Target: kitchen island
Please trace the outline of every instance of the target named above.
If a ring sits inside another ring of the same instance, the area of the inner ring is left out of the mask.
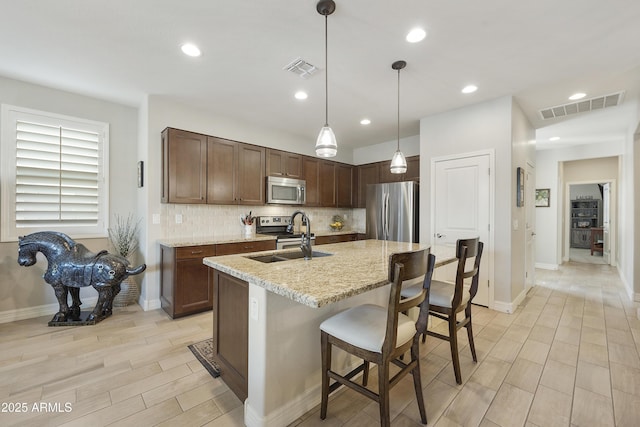
[[[312,258],[309,262],[301,259],[264,263],[251,257],[270,255],[275,251],[205,258],[203,262],[210,267],[219,300],[214,306],[214,342],[214,348],[221,345],[219,358],[222,363],[222,377],[240,398],[245,398],[245,425],[250,426],[280,426],[287,425],[317,405],[320,400],[320,339],[319,326],[322,321],[345,308],[365,303],[386,304],[388,300],[388,264],[390,254],[427,247],[419,244],[370,240],[324,245],[313,249],[332,255]],[[225,379],[225,369],[229,371],[241,370],[244,363],[247,371],[239,376],[246,381],[245,390],[239,390],[236,377]],[[336,351],[333,365],[348,370],[355,361]],[[446,254],[437,258],[451,258],[453,250]],[[237,334],[246,327],[246,338]],[[300,252],[294,249],[280,252]],[[241,359],[246,350],[246,360]],[[225,359],[225,354],[235,355]],[[246,346],[243,352],[242,340]]]

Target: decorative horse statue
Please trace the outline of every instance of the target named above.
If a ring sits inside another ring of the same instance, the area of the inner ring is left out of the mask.
[[[54,316],[51,322],[65,322],[69,320],[79,320],[81,303],[79,293],[81,287],[92,286],[98,291],[98,300],[96,305],[85,321],[97,322],[111,315],[113,299],[120,291],[120,284],[128,276],[142,273],[146,268],[145,264],[129,270],[129,263],[126,258],[103,251],[96,254],[88,250],[84,245],[77,243],[64,233],[46,231],[33,233],[23,237],[19,237],[19,250],[18,263],[23,266],[30,266],[36,264],[36,255],[39,251],[45,256],[48,262],[47,270],[43,276],[44,280],[52,286],[59,304],[59,310]],[[68,292],[72,297],[72,306],[68,307]]]

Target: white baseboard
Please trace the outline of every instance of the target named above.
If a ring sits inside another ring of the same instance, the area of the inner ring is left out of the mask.
[[[524,289],[516,298],[513,302],[494,301],[494,305],[493,310],[500,311],[505,313],[512,314],[517,308],[524,300],[527,293]]]
[[[155,300],[143,300],[139,301],[140,305],[144,311],[148,311],[157,309],[161,308],[161,302],[160,298]]]
[[[278,427],[285,426],[290,424],[319,405],[321,401],[321,383],[306,390],[294,400],[286,403],[266,416],[259,415],[251,406],[248,398],[244,403],[244,422],[246,427]],[[348,389],[345,385],[330,395],[329,397],[342,393]],[[344,371],[349,372],[362,363],[360,359]],[[362,371],[353,377],[356,379],[362,376]],[[375,364],[371,364],[371,368],[374,372],[377,368]],[[329,412],[331,409],[331,403],[329,403]]]
[[[59,307],[58,303],[49,304],[12,310],[0,312],[0,323],[8,323],[16,321],[45,316],[52,316],[58,312]],[[92,310],[99,298],[95,297],[88,298],[82,297],[83,307],[84,308],[90,307]]]
[[[622,282],[628,297],[632,302],[640,302],[640,293],[635,293],[632,286],[631,285],[626,279],[621,270],[622,269],[617,269],[619,274],[619,276]]]
[[[536,263],[535,266],[535,268],[543,269],[548,270],[558,270],[559,268],[558,264],[537,263]]]
[[[254,411],[247,400],[244,405],[244,422],[246,427],[278,427],[288,425],[317,406],[320,402],[321,398],[321,387],[317,386],[307,390],[304,394],[300,395],[293,401],[289,402],[271,413],[267,417],[262,417]]]

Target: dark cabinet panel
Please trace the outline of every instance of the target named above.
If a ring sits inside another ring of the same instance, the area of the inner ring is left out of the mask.
[[[306,199],[305,206],[313,207],[320,206],[320,190],[319,186],[320,182],[320,161],[315,158],[304,156],[303,161],[303,175],[306,182]]]
[[[209,137],[207,155],[207,203],[216,204],[248,204],[257,205],[264,204],[265,196],[265,148],[214,137]]]
[[[236,187],[236,203],[241,204],[260,205],[265,203],[265,148],[253,145],[241,143],[237,143],[238,151],[238,163],[235,189]]]
[[[161,246],[161,306],[173,319],[211,309],[213,304],[212,287],[208,280],[208,267],[202,263],[203,257],[215,256],[215,245],[209,245],[176,248]]]
[[[336,189],[337,207],[342,208],[350,208],[354,206],[353,200],[354,198],[354,166],[343,164],[336,164]]]
[[[407,171],[404,175],[402,181],[413,181],[420,182],[420,156],[412,156],[407,158]]]
[[[269,149],[267,149],[266,156],[266,172],[267,176],[280,176],[298,179],[302,178],[303,163],[302,160],[303,156],[299,154],[284,151]]]
[[[214,357],[220,368],[221,378],[242,402],[247,398],[248,384],[248,283],[214,269],[210,269],[210,274],[213,285],[214,298],[215,304],[213,310],[213,333]]]
[[[357,197],[357,207],[362,208],[366,208],[366,189],[368,184],[375,184],[379,183],[379,171],[380,167],[379,163],[372,163],[370,164],[361,165],[357,167],[358,180]]]
[[[180,317],[212,309],[213,303],[212,284],[208,275],[210,268],[203,263],[203,258],[218,255],[227,255],[272,250],[276,250],[276,240],[269,240],[247,241],[213,245],[199,245],[174,248],[170,246],[160,245],[161,253],[161,273],[160,282],[161,304],[163,309],[173,318]]]
[[[167,128],[162,133],[162,150],[163,154],[162,165],[162,191],[161,202],[166,203],[205,203],[206,189],[206,178],[207,168],[206,164],[207,136],[171,128]]]
[[[320,236],[316,236],[315,241],[315,245],[321,245],[335,243],[347,242],[354,241],[358,240],[357,233],[353,233],[349,234],[331,235]]]
[[[235,180],[237,165],[237,143],[233,141],[212,137],[208,137],[207,164],[207,203],[218,204],[235,204]]]
[[[254,252],[269,250],[276,250],[276,242],[274,238],[274,240],[254,241],[239,242],[222,244],[218,244],[216,248],[216,256],[224,255]]]
[[[320,202],[321,207],[336,207],[336,163],[331,161],[321,160],[319,167],[319,180]]]

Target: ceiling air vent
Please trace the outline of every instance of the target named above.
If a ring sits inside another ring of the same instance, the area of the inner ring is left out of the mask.
[[[285,66],[283,70],[289,71],[300,76],[301,77],[306,79],[312,76],[318,69],[313,65],[307,62],[300,58],[296,58],[295,60]]]
[[[542,119],[548,119],[562,117],[574,114],[579,113],[616,106],[621,104],[624,96],[624,91],[611,94],[571,103],[547,108],[543,109],[539,111]]]

